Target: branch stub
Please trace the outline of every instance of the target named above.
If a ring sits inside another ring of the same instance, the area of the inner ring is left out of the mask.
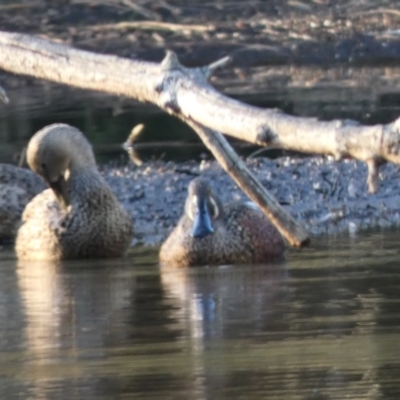
[[[171,50],[166,50],[166,55],[162,61],[160,66],[163,71],[166,71],[176,69],[182,69],[183,65],[180,63],[176,53],[175,52]]]

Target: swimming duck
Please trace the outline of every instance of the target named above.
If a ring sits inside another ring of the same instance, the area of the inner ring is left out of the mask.
[[[23,211],[25,207],[31,199],[46,188],[45,182],[39,177],[27,168],[22,168],[9,164],[0,164],[0,241],[3,243],[13,241],[20,224]]]
[[[267,262],[283,256],[285,248],[284,242],[279,232],[257,207],[251,203],[235,203],[228,205],[223,205],[218,197],[214,193],[206,180],[202,178],[197,178],[190,182],[183,216],[161,247],[160,252],[160,260],[162,264],[167,264],[178,267],[201,265],[242,264]]]
[[[32,199],[25,208],[22,218],[23,222],[17,233],[15,249],[19,259],[37,259],[56,260],[78,258],[116,257],[123,255],[130,245],[133,233],[133,228],[131,218],[127,211],[122,207],[113,193],[98,171],[91,145],[79,130],[66,124],[53,124],[42,129],[31,138],[27,150],[27,162],[31,169],[45,180],[50,187]]]

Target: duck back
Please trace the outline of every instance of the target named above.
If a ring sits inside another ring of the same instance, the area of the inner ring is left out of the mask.
[[[223,219],[214,221],[214,233],[203,237],[195,238],[190,235],[193,223],[187,215],[183,215],[177,225],[163,244],[160,250],[160,262],[178,267],[201,265],[242,264],[264,263],[283,257],[285,245],[281,235],[275,227],[261,211],[242,203],[237,203],[225,206]]]

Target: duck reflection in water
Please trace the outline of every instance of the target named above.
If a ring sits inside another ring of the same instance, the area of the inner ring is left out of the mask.
[[[205,265],[240,264],[262,263],[283,257],[285,246],[283,239],[278,231],[257,207],[251,203],[236,203],[224,205],[212,190],[205,178],[196,178],[190,183],[184,213],[177,225],[163,244],[160,250],[160,262],[178,267]]]
[[[84,390],[85,394],[82,398],[88,399],[97,398],[96,379],[93,378],[93,370],[87,372],[84,366],[90,356],[103,368],[104,355],[109,347],[114,348],[126,343],[132,335],[129,319],[131,314],[131,306],[135,299],[136,277],[131,268],[131,261],[124,259],[118,260],[105,259],[99,260],[49,261],[18,260],[16,270],[22,311],[24,316],[20,324],[24,340],[22,344],[24,359],[17,376],[22,382],[29,381],[29,398],[42,399],[65,399],[80,398],[80,390]],[[84,389],[75,387],[74,382],[81,379],[86,382]],[[115,371],[109,371],[110,376]]]
[[[63,124],[55,124],[44,128],[35,134],[30,140],[27,151],[27,160],[31,169],[43,178],[51,187],[38,195],[26,206],[22,218],[23,222],[17,234],[15,247],[18,258],[27,259],[59,260],[63,259],[80,258],[116,257],[123,255],[130,245],[133,233],[131,217],[119,202],[97,169],[92,147],[81,132],[76,128]]]

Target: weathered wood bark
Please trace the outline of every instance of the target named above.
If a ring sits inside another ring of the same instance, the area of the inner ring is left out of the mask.
[[[222,96],[207,83],[207,78],[217,68],[226,64],[230,59],[223,59],[205,68],[190,70],[179,64],[175,54],[169,52],[161,65],[123,59],[111,56],[98,55],[69,48],[25,35],[0,33],[0,68],[16,73],[27,74],[88,89],[94,89],[131,97],[156,104],[168,112],[192,124],[217,158],[221,161],[224,168],[273,221],[291,245],[301,246],[309,242],[308,235],[302,228],[277,202],[250,173],[236,155],[230,146],[220,134],[204,128],[191,117],[191,110],[195,112],[196,104],[186,104],[182,109],[179,99],[179,93],[194,89],[200,92],[206,90]]]
[[[273,197],[250,171],[242,160],[236,154],[222,134],[205,128],[193,121],[183,118],[197,133],[225,171],[230,174],[239,187],[257,204],[260,206],[261,210],[265,213],[291,245],[299,247],[309,244],[309,238],[307,233],[293,218],[289,213],[285,211]],[[286,234],[287,229],[292,235]]]
[[[224,59],[204,68],[188,69],[180,65],[174,54],[169,53],[161,65],[153,63],[125,59],[112,56],[95,54],[71,48],[27,35],[0,32],[0,68],[14,73],[25,74],[83,88],[102,91],[150,102],[188,122],[197,132],[236,181],[276,224],[291,244],[299,246],[307,242],[307,235],[276,202],[267,195],[262,187],[230,153],[235,154],[218,131],[259,145],[267,145],[310,153],[330,154],[338,158],[353,157],[367,162],[369,170],[368,184],[371,192],[377,190],[379,164],[386,161],[400,162],[400,119],[390,124],[367,127],[352,121],[341,121],[321,122],[314,119],[289,116],[278,110],[268,110],[248,105],[224,96],[207,83],[207,79],[215,69],[227,63],[229,59]]]
[[[165,109],[178,110],[181,115],[188,117],[200,124],[216,131],[247,141],[265,146],[272,145],[276,147],[309,153],[333,155],[337,160],[347,157],[352,157],[366,162],[369,167],[368,185],[370,192],[375,192],[378,188],[377,168],[380,163],[387,161],[400,163],[400,119],[386,125],[362,126],[354,121],[339,121],[322,122],[315,119],[290,116],[278,110],[268,110],[248,105],[224,96],[207,83],[207,75],[212,69],[187,69],[177,63],[164,62],[161,66],[154,63],[130,60],[106,55],[100,55],[78,50],[27,35],[0,32],[0,68],[16,73],[25,74],[87,89],[98,90],[154,103]]]

